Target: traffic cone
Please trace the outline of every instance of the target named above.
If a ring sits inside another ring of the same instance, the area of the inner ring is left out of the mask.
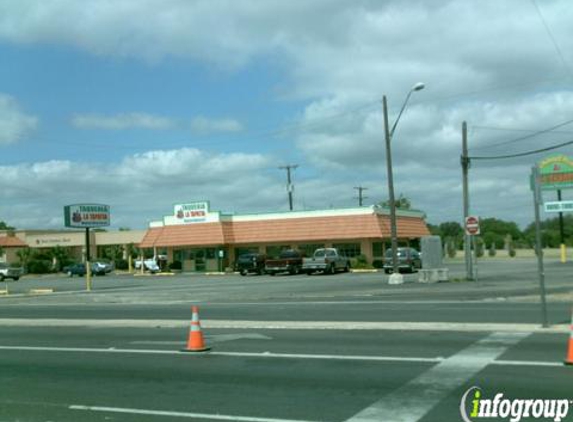
[[[192,320],[190,325],[190,329],[186,349],[181,350],[184,352],[202,352],[210,350],[210,347],[206,347],[203,337],[199,319],[198,308],[197,306],[192,306]]]
[[[573,312],[572,315],[572,321],[570,329],[570,335],[568,343],[568,350],[566,358],[564,362],[565,365],[573,365]]]

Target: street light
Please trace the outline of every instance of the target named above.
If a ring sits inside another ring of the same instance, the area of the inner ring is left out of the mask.
[[[387,101],[386,96],[383,96],[383,107],[385,134],[386,153],[388,180],[389,203],[390,213],[391,239],[393,275],[390,278],[390,284],[399,284],[403,282],[403,279],[399,272],[397,250],[397,235],[396,212],[393,179],[392,161],[391,152],[391,142],[394,132],[402,114],[406,107],[412,93],[424,89],[425,85],[419,82],[414,85],[410,90],[407,95],[398,116],[391,129],[389,130]]]

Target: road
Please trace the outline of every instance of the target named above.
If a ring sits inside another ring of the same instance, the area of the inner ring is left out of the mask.
[[[562,365],[569,335],[570,305],[562,296],[571,292],[566,275],[571,268],[548,264],[549,313],[551,328],[539,329],[540,313],[533,262],[522,263],[512,268],[497,263],[482,269],[483,277],[478,283],[445,283],[419,286],[410,275],[404,286],[388,286],[381,274],[341,274],[334,276],[253,277],[219,276],[132,277],[122,276],[96,278],[93,292],[83,292],[82,280],[50,277],[9,284],[13,291],[49,286],[57,291],[47,295],[14,294],[0,299],[0,379],[4,387],[0,399],[0,421],[115,421],[230,420],[261,422],[306,421],[462,421],[459,405],[465,392],[474,385],[480,387],[484,398],[493,398],[497,392],[508,398],[537,399],[573,399],[571,391],[572,368]],[[199,304],[204,340],[213,349],[204,355],[181,352],[188,337],[191,304]],[[573,421],[573,403],[566,419]]]

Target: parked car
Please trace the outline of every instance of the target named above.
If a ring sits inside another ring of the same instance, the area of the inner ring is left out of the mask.
[[[157,263],[156,259],[152,258],[151,259],[147,259],[143,261],[144,269],[148,271],[153,274],[161,271],[161,269]],[[141,269],[141,260],[135,260],[134,263],[134,267],[137,271]]]
[[[75,275],[82,277],[80,276],[85,276],[86,271],[85,266],[86,265],[81,263],[77,263],[65,267],[63,268],[63,272],[67,274],[69,277],[73,277]]]
[[[112,272],[115,268],[114,264],[109,262],[98,260],[98,261],[92,263],[92,272],[100,274],[106,274]]]
[[[278,258],[274,259],[267,259],[265,263],[265,272],[271,275],[274,275],[278,273],[285,273],[287,272],[292,275],[301,272],[304,254],[301,251],[289,249],[281,252]]]
[[[322,272],[326,274],[333,274],[338,271],[348,272],[350,269],[350,260],[344,256],[335,248],[319,248],[314,253],[312,258],[306,258],[303,260],[302,271],[310,275],[311,274],[317,272]]]
[[[264,254],[256,253],[249,253],[240,255],[237,260],[235,266],[235,270],[239,272],[243,277],[249,273],[264,274],[265,270],[266,257]]]
[[[3,281],[8,278],[12,279],[15,281],[19,280],[23,273],[23,268],[11,267],[6,263],[0,263],[0,281]]]
[[[400,272],[405,271],[412,273],[422,268],[422,264],[421,255],[416,249],[408,247],[401,247],[397,249],[398,268]],[[393,266],[392,249],[390,248],[386,250],[383,267],[386,274],[393,272]]]
[[[81,277],[86,275],[86,268],[84,263],[76,263],[63,268],[63,272],[67,274],[70,278],[76,275]],[[101,276],[106,275],[106,266],[101,264],[97,262],[95,262],[90,265],[92,275]]]

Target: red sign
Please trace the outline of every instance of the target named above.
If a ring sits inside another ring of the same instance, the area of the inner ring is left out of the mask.
[[[480,235],[479,217],[475,216],[467,216],[465,220],[465,230],[467,235]]]

